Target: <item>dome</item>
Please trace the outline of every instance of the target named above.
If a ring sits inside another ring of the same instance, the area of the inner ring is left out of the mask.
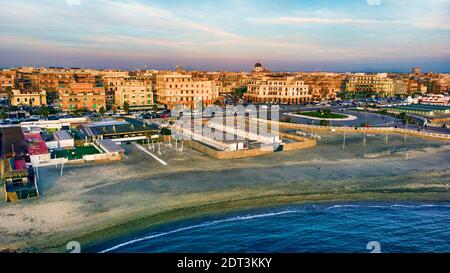
[[[253,66],[256,67],[262,67],[262,64],[261,63],[257,63]]]

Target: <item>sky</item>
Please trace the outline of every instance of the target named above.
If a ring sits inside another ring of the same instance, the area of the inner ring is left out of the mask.
[[[0,0],[2,10],[0,18],[0,67],[37,66],[58,66],[92,68],[116,68],[129,69],[140,68],[173,69],[178,63],[189,69],[249,71],[257,61],[273,71],[407,72],[414,66],[421,66],[424,71],[450,72],[450,0],[235,0],[21,0]]]

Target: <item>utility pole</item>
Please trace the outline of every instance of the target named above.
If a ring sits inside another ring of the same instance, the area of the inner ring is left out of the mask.
[[[386,126],[386,128],[385,141],[386,146],[388,143],[388,131],[389,125],[387,121]]]
[[[366,143],[366,129],[365,129],[363,137],[363,155],[365,158]]]
[[[346,138],[346,131],[344,130],[343,144],[342,149],[345,150]]]
[[[406,120],[406,124],[404,138],[404,144],[406,144],[407,133],[408,127],[408,120]]]

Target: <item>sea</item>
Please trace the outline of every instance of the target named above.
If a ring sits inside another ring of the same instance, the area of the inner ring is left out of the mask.
[[[378,202],[329,203],[294,205],[257,209],[180,221],[158,227],[109,242],[98,247],[94,252],[113,253],[307,253],[367,253],[371,252],[394,253],[450,253],[450,203],[444,202],[431,203],[409,202],[394,203]]]

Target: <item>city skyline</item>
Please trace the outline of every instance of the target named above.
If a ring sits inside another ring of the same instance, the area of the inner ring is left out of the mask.
[[[61,0],[31,1],[27,0],[11,1],[0,0],[0,4],[5,7],[0,23],[2,30],[0,37],[0,67],[37,66],[61,66],[91,68],[115,68],[128,69],[141,68],[172,69],[179,63],[190,69],[211,70],[248,71],[257,60],[272,70],[277,71],[395,72],[409,72],[412,66],[421,66],[423,71],[449,72],[450,54],[449,0],[415,1],[362,0],[346,1],[257,1],[157,1]]]

